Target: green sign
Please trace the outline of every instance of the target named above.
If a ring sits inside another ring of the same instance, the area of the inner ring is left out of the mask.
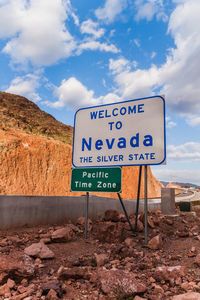
[[[96,192],[121,192],[121,168],[119,167],[114,167],[110,168],[76,168],[72,169],[71,180],[71,191],[75,191]]]

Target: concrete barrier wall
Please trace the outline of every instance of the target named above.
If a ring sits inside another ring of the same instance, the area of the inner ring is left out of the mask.
[[[85,215],[85,196],[80,197],[56,196],[6,196],[0,195],[0,228],[8,228],[20,226],[31,225],[63,223],[69,220],[74,220],[79,217]],[[101,215],[108,209],[117,209],[120,213],[123,212],[120,202],[118,199],[105,198],[96,196],[89,196],[89,217]],[[123,200],[128,213],[135,213],[136,200]],[[160,202],[149,200],[149,209],[153,209],[160,208]],[[144,206],[143,200],[140,200],[140,210],[143,210]]]

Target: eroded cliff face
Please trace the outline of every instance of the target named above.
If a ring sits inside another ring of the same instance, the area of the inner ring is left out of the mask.
[[[74,195],[74,196],[83,194],[84,193],[70,192],[71,168],[72,147],[69,145],[62,142],[37,135],[25,133],[23,130],[4,127],[0,131],[0,163],[1,167],[0,172],[0,194],[13,195]],[[122,197],[125,199],[131,199],[136,198],[137,190],[139,167],[123,167],[122,172]],[[161,183],[155,179],[152,174],[150,168],[148,168],[148,197],[159,197],[161,192]],[[116,198],[116,194],[112,193],[100,193],[98,195]],[[143,196],[144,186],[142,179],[141,192],[141,196]]]

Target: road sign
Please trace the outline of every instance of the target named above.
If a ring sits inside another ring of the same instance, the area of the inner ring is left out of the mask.
[[[121,168],[119,167],[116,167],[112,168],[80,168],[72,169],[71,180],[71,191],[75,191],[96,192],[121,192]]]
[[[165,99],[161,96],[155,96],[153,97],[140,99],[105,105],[79,109],[75,114],[74,125],[74,134],[73,147],[72,164],[76,167],[95,167],[135,165],[157,165],[162,164],[165,160],[166,153],[165,132]]]

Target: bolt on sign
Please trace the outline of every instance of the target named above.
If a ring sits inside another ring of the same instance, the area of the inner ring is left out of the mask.
[[[120,167],[115,167],[111,168],[78,168],[72,169],[71,180],[71,191],[75,191],[96,192],[117,192],[115,193],[121,192],[121,178],[122,174],[121,169]]]
[[[165,100],[161,95],[152,97],[126,101],[123,102],[80,109],[76,112],[74,120],[74,133],[73,146],[72,163],[74,167],[97,167],[147,165],[158,165],[164,163],[166,158],[165,115]]]

